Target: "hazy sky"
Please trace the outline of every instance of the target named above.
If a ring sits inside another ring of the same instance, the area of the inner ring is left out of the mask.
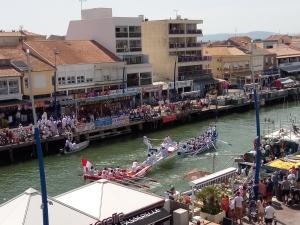
[[[300,33],[300,27],[298,18],[300,7],[300,0],[146,0],[88,0],[82,3],[84,8],[108,7],[113,8],[113,16],[136,16],[141,14],[150,19],[163,19],[175,17],[175,8],[183,18],[199,18],[204,20],[203,28],[204,34],[208,34],[225,32],[234,33],[236,30],[238,33],[252,31],[269,31],[285,33]],[[0,29],[8,30],[17,29],[22,25],[24,29],[43,34],[58,34],[63,35],[66,33],[69,21],[72,20],[80,19],[80,4],[79,0],[0,0]]]

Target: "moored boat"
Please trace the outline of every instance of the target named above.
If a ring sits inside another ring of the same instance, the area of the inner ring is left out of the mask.
[[[76,144],[72,144],[70,148],[69,146],[67,147],[65,146],[62,150],[61,148],[61,153],[67,155],[67,154],[71,154],[81,151],[85,149],[89,146],[89,140],[87,140]]]

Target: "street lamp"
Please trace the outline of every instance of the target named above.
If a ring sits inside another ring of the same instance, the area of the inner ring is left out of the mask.
[[[40,138],[40,133],[37,124],[37,118],[34,101],[33,90],[33,84],[31,74],[30,52],[28,48],[26,51],[27,64],[28,68],[29,83],[30,89],[30,98],[32,106],[32,111],[34,123],[34,136],[37,149],[38,160],[39,164],[40,181],[42,196],[42,200],[43,220],[43,225],[49,225],[48,212],[47,194],[46,185],[45,173],[44,168],[43,153]]]
[[[58,49],[55,49],[53,50],[54,54],[54,62],[55,68],[53,80],[54,91],[53,95],[54,99],[54,118],[56,121],[57,117],[57,99],[56,92],[57,92],[56,88],[57,76],[57,72],[56,57],[59,53]]]

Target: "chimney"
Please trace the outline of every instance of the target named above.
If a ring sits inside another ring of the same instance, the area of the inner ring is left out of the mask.
[[[177,15],[176,18],[177,20],[181,20],[181,15]]]
[[[138,15],[139,18],[143,21],[144,21],[144,15]]]

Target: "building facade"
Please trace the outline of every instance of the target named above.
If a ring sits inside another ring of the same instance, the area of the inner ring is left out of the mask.
[[[154,81],[193,80],[195,90],[201,89],[201,82],[207,79],[211,79],[211,71],[210,67],[211,57],[202,55],[202,46],[200,42],[198,42],[198,38],[202,36],[202,30],[197,27],[204,22],[201,20],[192,20],[182,19],[179,15],[176,19],[149,21],[144,21],[142,24],[142,47],[145,54],[149,55],[150,62],[153,66],[154,70]]]
[[[243,52],[235,47],[222,46],[220,47],[208,47],[210,46],[204,48],[204,54],[212,57],[212,67],[213,75],[217,78],[229,80],[233,84],[237,84],[242,85],[246,82],[246,78],[251,75],[250,64],[250,55]]]
[[[144,19],[143,16],[135,17],[112,17],[112,9],[108,8],[98,8],[94,9],[82,10],[82,20],[71,21],[69,25],[66,37],[67,40],[94,40],[104,46],[110,51],[118,56],[122,61],[126,62],[127,87],[135,87],[148,85],[152,85],[152,67],[149,63],[148,56],[142,53],[141,36],[141,24]]]

